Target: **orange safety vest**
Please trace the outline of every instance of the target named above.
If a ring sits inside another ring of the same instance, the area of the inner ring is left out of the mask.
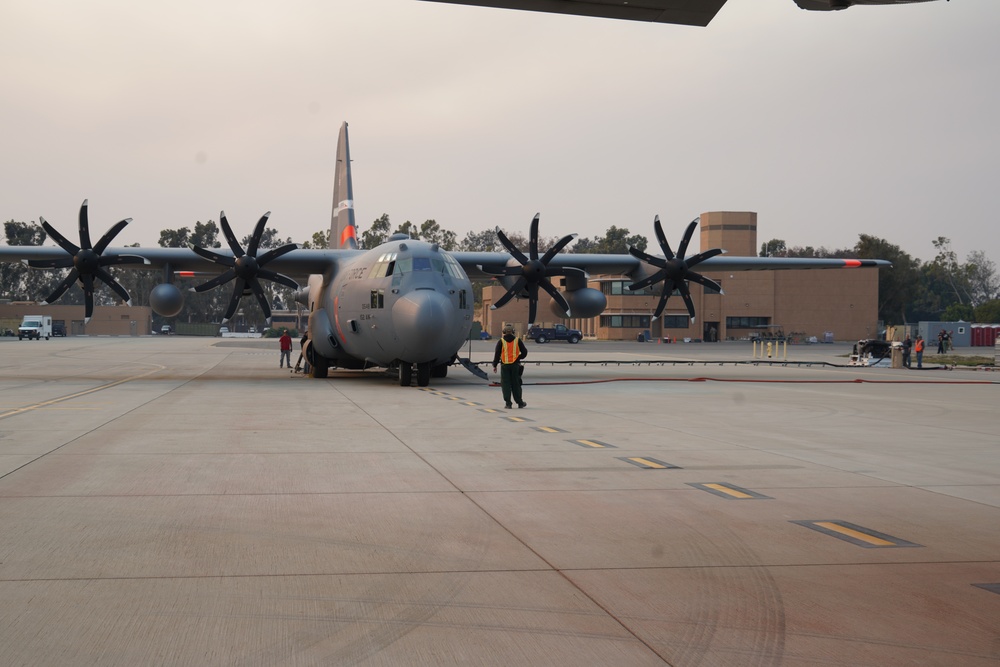
[[[501,339],[501,362],[507,365],[515,363],[519,356],[519,338],[515,337],[514,340],[509,342],[505,339]]]
[[[922,352],[924,349],[924,343],[923,339],[919,339],[915,341],[915,345],[914,348],[915,352]]]

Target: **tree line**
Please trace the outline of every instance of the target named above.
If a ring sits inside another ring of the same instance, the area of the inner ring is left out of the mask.
[[[866,258],[890,260],[894,267],[879,271],[879,318],[891,326],[924,320],[941,321],[1000,322],[1000,282],[995,265],[981,250],[971,252],[964,262],[959,262],[948,238],[940,237],[933,242],[938,255],[927,263],[911,256],[896,245],[872,235],[861,234],[854,247],[830,250],[823,247],[789,247],[783,239],[773,239],[761,244],[760,256]],[[440,245],[446,251],[504,252],[494,229],[468,233],[461,239],[431,218],[418,225],[408,220],[394,227],[386,213],[360,234],[359,246],[373,249],[397,233]],[[20,263],[4,263],[0,265],[0,298],[15,300],[37,300],[47,297],[65,276],[67,271],[33,270]],[[630,245],[646,251],[648,239],[612,224],[604,235],[578,239],[563,252],[612,254],[626,253]],[[222,315],[232,292],[223,288],[200,293],[188,292],[179,320],[191,322],[216,322]],[[221,248],[220,228],[215,221],[196,222],[192,228],[161,229],[158,247],[188,247],[189,243],[207,248]],[[148,306],[149,291],[166,277],[154,271],[116,269],[113,274],[132,296],[134,305]],[[43,245],[47,235],[38,222],[4,222],[4,235],[7,245]],[[292,290],[262,280],[274,310],[294,308]],[[263,315],[255,299],[243,299],[241,318],[248,323],[263,323]],[[294,242],[290,237],[282,239],[275,229],[267,227],[259,245],[261,251]],[[330,231],[319,230],[299,244],[304,248],[328,248]],[[504,230],[505,235],[523,252],[528,253],[529,238],[521,232]],[[117,297],[108,289],[97,289],[94,302],[103,306],[117,304]],[[82,290],[73,287],[62,298],[61,303],[83,304]],[[558,236],[539,238],[539,252],[544,252],[559,240]],[[481,301],[482,282],[474,285],[477,301]],[[249,235],[240,240],[244,248],[249,244]],[[199,279],[182,289],[204,281]]]
[[[773,239],[761,244],[760,256],[795,257],[820,257],[885,259],[893,263],[892,268],[879,270],[879,317],[887,326],[927,321],[959,321],[989,323],[1000,323],[1000,280],[995,263],[981,250],[971,251],[964,262],[960,262],[947,237],[939,237],[932,242],[937,253],[933,260],[923,261],[902,250],[899,246],[877,237],[861,233],[855,247],[829,250],[824,247],[798,246],[788,247],[783,239]]]

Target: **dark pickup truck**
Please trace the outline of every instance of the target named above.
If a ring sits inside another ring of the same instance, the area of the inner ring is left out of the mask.
[[[532,340],[539,344],[543,344],[553,340],[564,340],[571,344],[577,344],[582,338],[582,331],[571,329],[561,324],[557,324],[551,328],[544,328],[536,326],[531,327],[526,334],[525,338]]]

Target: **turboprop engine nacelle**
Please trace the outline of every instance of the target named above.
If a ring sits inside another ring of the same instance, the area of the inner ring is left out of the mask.
[[[566,318],[570,316],[574,318],[588,318],[598,316],[605,310],[607,303],[605,295],[599,290],[592,288],[587,287],[561,293],[571,308],[568,316],[554,299],[550,303],[550,309],[557,318]]]
[[[182,294],[178,288],[172,283],[162,283],[155,286],[150,292],[149,301],[150,305],[154,312],[163,317],[175,317],[181,310],[184,304],[184,299]]]

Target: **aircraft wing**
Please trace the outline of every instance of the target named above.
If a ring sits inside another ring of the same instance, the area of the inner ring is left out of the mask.
[[[864,259],[763,257],[732,257],[725,255],[718,255],[699,262],[699,270],[706,272],[721,272],[763,270],[824,269],[840,269],[866,267],[891,266],[890,262],[884,260]],[[613,254],[559,253],[547,264],[551,268],[578,268],[592,276],[607,275],[605,276],[622,275],[638,280],[653,272],[653,268],[630,255]],[[486,252],[454,252],[454,256],[472,279],[490,278],[494,275],[484,272],[481,267],[507,264],[511,257],[508,253]]]
[[[148,264],[119,264],[117,268],[139,270],[154,270],[168,267],[175,272],[186,271],[208,274],[222,273],[227,268],[208,261],[187,248],[133,247],[112,247],[104,250],[101,256],[107,258],[126,256],[138,256],[147,259]],[[363,253],[361,250],[317,249],[295,249],[267,264],[268,268],[291,277],[301,284],[305,284],[310,274],[324,274],[335,272],[340,262]],[[0,251],[0,262],[59,260],[67,257],[66,251],[56,246],[1,246]],[[231,249],[213,248],[213,252],[219,255],[233,257]]]
[[[632,2],[626,2],[619,0],[430,0],[447,3],[587,16],[697,26],[707,26],[727,0],[639,0]]]

